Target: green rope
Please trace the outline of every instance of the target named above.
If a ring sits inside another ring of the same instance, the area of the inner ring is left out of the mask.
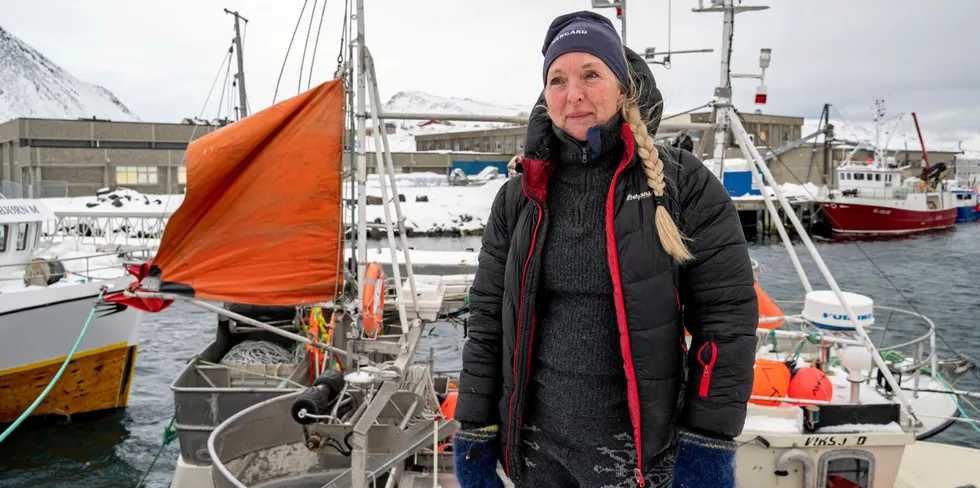
[[[33,403],[29,407],[25,412],[0,435],[0,443],[12,434],[19,426],[39,405],[43,401],[50,391],[59,380],[65,370],[72,359],[86,332],[92,320],[98,304],[106,291],[106,287],[102,286],[86,321],[82,329],[71,350],[60,368],[52,380]]]
[[[970,416],[965,412],[960,403],[958,396],[953,395],[954,404],[959,412],[965,419],[972,420]],[[951,390],[953,389],[951,385],[949,385],[943,377],[937,371],[936,376],[943,385],[947,388]],[[975,431],[980,432],[980,427],[974,422],[967,422]],[[929,370],[927,368],[923,368],[924,372]]]
[[[142,486],[150,472],[152,472],[153,468],[166,446],[178,438],[177,431],[174,427],[175,420],[175,416],[172,416],[169,425],[164,429],[162,441],[155,455],[148,468],[144,472],[140,480],[136,486],[136,488],[140,488]]]

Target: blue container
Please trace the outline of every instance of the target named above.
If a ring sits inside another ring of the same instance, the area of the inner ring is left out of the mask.
[[[500,175],[505,176],[507,175],[507,161],[457,161],[453,160],[449,169],[450,174],[457,168],[461,169],[466,175],[471,176],[477,175],[487,167],[496,167]]]

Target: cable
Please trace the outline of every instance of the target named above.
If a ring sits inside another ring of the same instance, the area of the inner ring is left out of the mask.
[[[313,51],[311,59],[311,64],[310,68],[308,81],[307,86],[308,91],[311,87],[312,78],[316,55],[318,48],[318,43],[320,35],[322,28],[324,16],[327,4],[327,0],[324,0],[323,6],[321,10],[321,15],[319,23]]]
[[[305,58],[308,46],[309,39],[312,29],[312,24],[315,17],[315,11],[319,0],[314,0],[314,4],[311,11],[311,16],[304,44],[303,53],[301,57],[300,70],[297,87],[297,94],[301,93],[302,89],[302,76],[305,63]],[[312,75],[312,66],[309,74]],[[324,11],[326,5],[324,4]]]
[[[272,103],[274,105],[275,105],[280,84],[288,58],[289,52],[291,51],[291,47],[293,43],[304,13],[308,0],[304,0],[304,3],[300,13],[292,36],[288,46],[277,82]]]

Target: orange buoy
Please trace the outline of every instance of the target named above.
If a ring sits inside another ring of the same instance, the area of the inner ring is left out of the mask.
[[[822,401],[831,401],[833,397],[833,386],[831,382],[824,372],[816,368],[810,367],[804,367],[799,369],[790,381],[788,397],[804,400],[810,399]],[[802,403],[798,405],[807,405]]]
[[[786,322],[782,320],[775,322],[762,323],[762,319],[768,318],[781,317],[786,316],[780,308],[765,292],[756,282],[754,285],[758,299],[760,323],[756,324],[758,328],[767,329],[774,329]],[[685,338],[691,335],[685,328]]]
[[[458,398],[458,391],[453,391],[447,394],[446,399],[442,402],[441,407],[441,411],[442,415],[445,419],[449,420],[453,419],[456,406]]]
[[[385,274],[383,269],[379,262],[372,262],[366,268],[364,280],[364,287],[362,299],[362,319],[364,331],[369,338],[376,338],[381,329],[384,309]]]
[[[758,328],[770,330],[776,328],[785,323],[784,319],[776,322],[763,322],[763,319],[779,317],[784,317],[785,315],[781,309],[766,293],[756,281],[754,286],[758,297],[759,315],[760,322]]]
[[[757,359],[754,368],[754,377],[752,395],[774,397],[786,397],[790,387],[790,383],[792,374],[787,366],[783,362],[767,359]],[[751,399],[749,401],[758,405],[775,406],[779,405],[783,402]]]

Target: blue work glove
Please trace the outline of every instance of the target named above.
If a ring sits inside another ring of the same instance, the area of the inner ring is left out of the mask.
[[[735,456],[738,444],[733,440],[710,437],[682,429],[679,437],[675,462],[673,488],[735,488]]]
[[[459,484],[460,488],[503,488],[503,483],[497,473],[497,451],[499,440],[498,432],[499,428],[498,424],[480,428],[458,431],[454,434],[453,445],[455,475]]]

